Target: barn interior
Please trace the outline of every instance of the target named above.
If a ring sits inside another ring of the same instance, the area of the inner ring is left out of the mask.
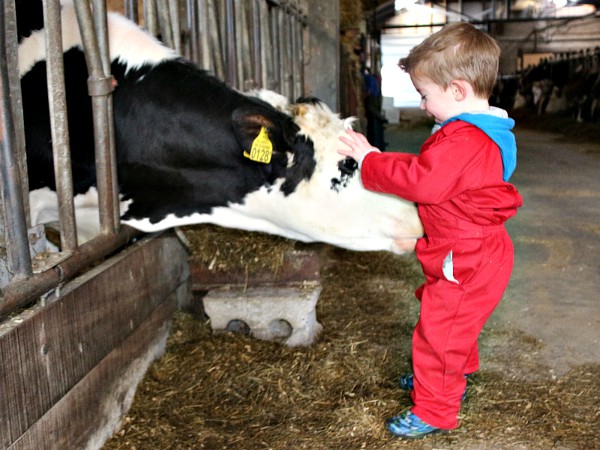
[[[306,244],[274,236],[202,225],[146,235],[119,225],[108,199],[101,217],[107,231],[87,245],[78,245],[67,216],[61,226],[62,251],[50,254],[44,249],[52,231],[27,224],[27,196],[14,172],[3,170],[0,323],[0,445],[7,449],[347,449],[590,449],[598,447],[600,372],[599,249],[600,89],[600,18],[595,0],[564,3],[519,0],[438,2],[281,0],[107,1],[108,9],[125,13],[185,56],[240,90],[268,87],[290,98],[316,95],[345,117],[357,116],[359,129],[367,132],[369,122],[378,121],[377,136],[386,151],[418,152],[433,123],[393,88],[396,78],[382,76],[406,50],[449,21],[468,20],[491,34],[503,48],[500,72],[492,103],[508,110],[515,119],[520,160],[514,180],[526,204],[507,226],[516,247],[514,274],[502,302],[480,335],[481,369],[470,381],[461,413],[461,427],[451,433],[413,442],[395,439],[383,429],[384,419],[411,405],[409,397],[397,389],[397,376],[410,370],[410,339],[419,311],[413,292],[423,281],[415,254],[396,255],[386,252],[354,252],[318,243]],[[315,315],[322,329],[315,341],[301,346],[285,345],[294,329],[283,319],[265,340],[260,338],[241,320],[224,330],[214,330],[203,302],[207,295],[223,288],[240,292],[277,288],[276,301],[294,304],[297,287],[319,285]],[[2,10],[2,167],[24,166],[18,150],[18,84],[15,80],[13,1],[8,0]],[[381,76],[375,116],[365,100],[364,71]],[[271,27],[255,28],[254,12],[267,14]],[[172,12],[171,21],[159,14],[153,23],[149,5]],[[237,28],[237,41],[226,34]]]

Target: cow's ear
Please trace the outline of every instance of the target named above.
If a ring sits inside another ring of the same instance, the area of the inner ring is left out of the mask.
[[[292,121],[281,120],[285,115],[260,107],[239,107],[232,112],[232,125],[237,140],[241,147],[246,151],[250,149],[253,142],[259,134],[262,128],[266,128],[269,138],[273,145],[273,152],[285,152],[290,151],[292,140],[296,130],[286,129],[295,127]]]

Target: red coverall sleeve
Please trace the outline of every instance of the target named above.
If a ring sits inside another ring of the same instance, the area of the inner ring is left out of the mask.
[[[480,185],[483,169],[485,149],[481,148],[494,143],[486,137],[485,141],[472,133],[459,132],[424,144],[420,155],[401,153],[369,153],[362,162],[361,175],[364,187],[370,190],[392,194],[408,200],[424,204],[437,204],[447,200],[462,192]]]

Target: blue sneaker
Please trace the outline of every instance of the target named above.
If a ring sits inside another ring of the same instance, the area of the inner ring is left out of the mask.
[[[414,388],[414,374],[410,373],[409,374],[405,374],[400,377],[398,381],[398,386],[403,390],[408,391],[412,391]],[[465,390],[463,393],[461,400],[464,401],[467,395],[467,391],[465,386]],[[465,374],[464,376],[467,380],[470,374]]]
[[[412,391],[414,388],[414,374],[412,373],[408,373],[410,374],[405,374],[400,377],[398,381],[399,388],[405,391]]]
[[[430,425],[423,421],[417,416],[409,410],[391,418],[386,421],[386,429],[391,432],[394,436],[409,439],[418,439],[433,434],[448,431]]]

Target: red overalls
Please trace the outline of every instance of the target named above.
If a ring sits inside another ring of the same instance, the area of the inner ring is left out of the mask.
[[[416,252],[427,281],[415,292],[421,303],[420,316],[413,335],[412,354],[414,375],[413,413],[429,424],[442,429],[452,429],[458,426],[457,418],[466,381],[463,374],[475,372],[479,367],[477,339],[486,321],[500,300],[507,286],[513,266],[514,249],[503,224],[522,204],[522,198],[513,185],[502,180],[502,159],[497,145],[479,128],[461,121],[449,122],[423,144],[419,155],[399,153],[369,153],[363,161],[361,170],[363,183],[367,189],[394,194],[417,203],[426,235],[417,241]]]

